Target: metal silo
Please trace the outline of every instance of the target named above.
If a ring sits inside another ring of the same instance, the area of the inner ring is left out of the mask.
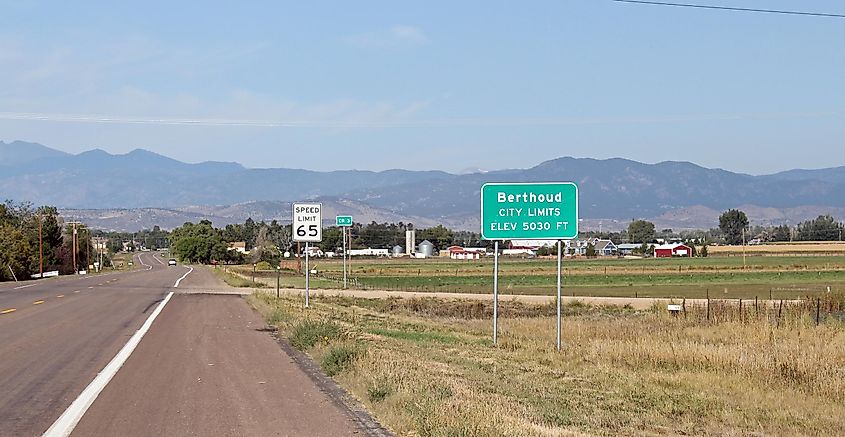
[[[419,244],[418,249],[418,253],[422,254],[425,257],[429,257],[433,256],[434,249],[434,245],[430,241],[425,240]]]
[[[403,255],[404,253],[404,248],[401,246],[397,245],[392,248],[392,256],[394,257],[398,257]]]

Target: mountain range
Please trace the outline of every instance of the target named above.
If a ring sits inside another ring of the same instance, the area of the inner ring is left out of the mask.
[[[300,200],[321,200],[329,211],[355,215],[356,221],[406,221],[422,226],[438,223],[461,229],[478,230],[479,190],[484,182],[576,181],[580,189],[580,212],[585,221],[581,228],[620,229],[633,218],[650,218],[659,226],[676,229],[713,227],[722,210],[740,206],[756,224],[795,223],[824,213],[845,218],[845,167],[810,170],[799,169],[758,176],[702,167],[692,163],[668,161],[650,165],[622,158],[604,159],[562,157],[544,162],[530,168],[452,174],[440,171],[385,170],[381,172],[349,170],[325,172],[280,168],[246,168],[235,162],[184,163],[140,148],[125,154],[113,154],[97,149],[73,155],[35,143],[17,142],[0,143],[0,198],[59,206],[65,213],[108,229],[132,230],[157,224],[166,228],[207,217],[219,225],[229,222],[242,222],[245,218],[290,220],[290,202]]]

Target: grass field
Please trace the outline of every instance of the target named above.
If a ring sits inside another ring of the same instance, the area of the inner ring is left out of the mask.
[[[754,299],[786,299],[820,294],[824,292],[845,290],[845,256],[753,256],[744,260],[740,257],[681,258],[665,259],[567,259],[564,263],[564,294],[578,296],[645,297]],[[492,288],[492,260],[460,261],[445,259],[414,260],[402,259],[356,259],[351,262],[351,284],[356,288],[438,292],[490,293]],[[554,295],[556,263],[553,259],[503,259],[500,264],[500,292],[510,294]],[[314,265],[318,272],[312,286],[316,288],[339,288],[342,264],[339,260],[316,260]],[[304,286],[304,280],[292,272],[283,275],[282,286],[299,287]],[[256,275],[256,281],[268,287],[275,287],[275,272],[260,272]],[[233,272],[251,279],[251,266],[230,267]]]
[[[792,254],[815,255],[845,254],[845,243],[841,242],[812,242],[792,243],[784,242],[784,243],[738,246],[712,246],[708,247],[708,251],[714,255],[724,255],[735,256],[740,255],[744,252],[752,255],[779,255]]]
[[[306,351],[386,425],[400,435],[622,435],[845,435],[845,325],[835,317],[826,316],[817,328],[803,307],[785,312],[775,325],[771,311],[742,319],[726,317],[722,323],[707,322],[695,312],[686,318],[668,316],[662,311],[639,311],[615,307],[591,307],[580,303],[565,308],[562,352],[555,352],[553,308],[548,305],[533,307],[510,302],[503,303],[499,346],[490,343],[489,303],[416,299],[374,300],[324,297],[306,311],[295,298],[277,300],[266,295],[253,295],[249,301],[297,347]]]

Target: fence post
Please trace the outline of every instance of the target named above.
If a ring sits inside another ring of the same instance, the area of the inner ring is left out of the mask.
[[[706,318],[709,323],[710,319],[710,303],[709,292],[708,294],[707,301],[706,306],[707,304],[706,311]]]
[[[741,324],[743,321],[743,302],[741,298],[739,300],[739,317]]]
[[[682,301],[682,308],[684,315],[685,319],[687,316],[687,315],[685,303],[685,296]]]
[[[755,311],[755,317],[759,318],[759,311],[758,302],[758,298],[759,297],[755,296],[755,301],[754,305]]]
[[[816,326],[820,325],[819,324],[820,306],[820,299],[821,298],[817,297],[816,316]]]
[[[780,302],[778,309],[777,322],[776,328],[777,326],[779,329],[779,325],[781,317],[783,305],[783,299],[781,299]]]

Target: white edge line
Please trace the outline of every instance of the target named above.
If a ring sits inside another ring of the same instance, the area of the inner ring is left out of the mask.
[[[147,267],[147,270],[151,270],[152,269],[152,265],[149,265],[145,264],[142,258],[141,254],[139,254],[138,257],[139,262],[144,266]]]
[[[13,290],[17,290],[31,287],[36,285],[38,284],[30,284],[28,285],[21,286],[15,287],[14,286]]]
[[[193,270],[193,267],[189,267],[189,270],[181,277],[177,280],[174,286],[174,288],[178,288],[178,287],[182,280],[186,278]]]
[[[68,437],[98,396],[126,361],[149,330],[154,321],[175,293],[171,290],[141,327],[128,341],[124,346],[64,412],[42,436],[46,437]],[[174,288],[178,287],[179,283],[193,271],[193,267],[175,282]]]
[[[49,437],[65,437],[69,436],[83,416],[102,391],[130,356],[140,342],[143,337],[149,330],[153,322],[173,295],[172,290],[157,307],[141,327],[128,341],[124,346],[64,412],[42,436]]]

